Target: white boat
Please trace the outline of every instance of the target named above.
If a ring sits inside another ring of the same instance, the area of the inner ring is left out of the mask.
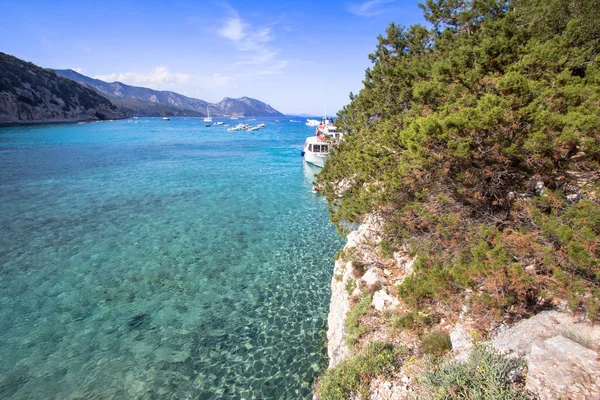
[[[306,139],[302,155],[307,162],[319,167],[323,167],[326,161],[329,157],[329,152],[332,146],[336,146],[343,137],[343,133],[337,131],[332,119],[326,115],[320,121],[314,120],[306,120],[309,121],[317,121],[318,123],[314,136],[309,137]]]
[[[306,138],[302,155],[305,161],[318,167],[324,167],[326,161],[329,157],[329,151],[330,143],[325,142],[324,138],[316,136],[312,136],[307,138]]]
[[[210,115],[210,111],[207,105],[207,117],[204,118],[204,122],[212,122],[212,119]]]
[[[306,125],[309,126],[318,126],[319,124],[319,120],[313,119],[307,119]]]
[[[230,119],[232,120],[236,120],[239,118],[235,116],[231,116]]]
[[[216,122],[214,125],[218,125],[217,126],[225,124],[221,121]]]
[[[316,134],[326,135],[331,137],[335,139],[341,139],[342,135],[337,129],[334,124],[332,119],[326,115],[322,117],[317,127]]]
[[[167,117],[163,117],[162,120],[167,121],[169,121],[171,119]]]

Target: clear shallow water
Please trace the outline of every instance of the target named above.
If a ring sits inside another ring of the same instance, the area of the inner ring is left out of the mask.
[[[334,254],[342,245],[327,217],[327,203],[310,192],[313,172],[299,158],[304,139],[313,132],[302,124],[263,119],[251,123],[265,122],[267,127],[256,132],[227,132],[225,127],[205,128],[202,119],[173,119],[168,122],[156,119],[38,127],[0,128],[0,388],[0,398],[18,399],[139,398],[310,398],[310,384],[323,366],[323,328],[327,311]]]

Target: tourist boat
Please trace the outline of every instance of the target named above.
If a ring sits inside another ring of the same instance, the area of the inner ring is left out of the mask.
[[[164,121],[168,121],[171,119],[167,117],[163,117],[162,120]]]
[[[325,142],[324,136],[312,136],[307,138],[306,138],[302,155],[305,161],[311,164],[322,168],[329,157],[329,149],[330,143]]]
[[[334,124],[332,119],[326,115],[322,117],[317,127],[316,134],[319,135],[319,134],[328,136],[334,139],[342,139],[342,133],[337,131],[337,129]]]
[[[210,115],[210,111],[208,107],[207,108],[207,117],[204,118],[204,122],[212,122],[212,119]]]
[[[319,124],[319,120],[313,119],[307,119],[306,125],[309,126],[318,126]]]
[[[326,115],[319,121],[314,135],[306,139],[302,155],[307,162],[319,167],[324,167],[325,162],[329,157],[330,148],[335,145],[343,138],[343,134],[337,131],[332,119]]]

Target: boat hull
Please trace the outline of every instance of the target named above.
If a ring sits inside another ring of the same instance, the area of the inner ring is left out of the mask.
[[[309,151],[305,151],[304,154],[304,160],[309,163],[318,167],[323,168],[326,161],[329,157],[329,155],[317,154],[313,153]]]

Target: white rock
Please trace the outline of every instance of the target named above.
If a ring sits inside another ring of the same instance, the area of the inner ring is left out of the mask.
[[[372,305],[376,310],[381,311],[387,308],[392,308],[397,306],[401,303],[399,301],[390,295],[383,289],[376,292],[373,296]]]
[[[381,270],[378,268],[371,268],[362,276],[361,280],[365,282],[365,284],[369,286],[372,285],[379,283],[380,284],[384,284],[386,280],[382,277]]]
[[[459,361],[467,361],[470,355],[473,345],[472,339],[461,324],[457,324],[450,332],[450,337],[452,345],[452,351],[455,359]]]
[[[532,345],[531,352],[527,358],[528,364],[528,369],[526,389],[536,393],[542,400],[549,399],[600,399],[600,363],[597,353],[559,334],[542,342],[537,342]]]
[[[505,328],[500,331],[492,342],[492,345],[503,352],[516,357],[521,357],[529,354],[533,343],[537,341],[542,341],[557,335],[563,335],[567,337],[579,337],[580,341],[584,341],[593,344],[600,345],[600,326],[590,326],[585,323],[580,321],[569,313],[554,310],[540,313],[529,319],[521,321],[509,328]]]

